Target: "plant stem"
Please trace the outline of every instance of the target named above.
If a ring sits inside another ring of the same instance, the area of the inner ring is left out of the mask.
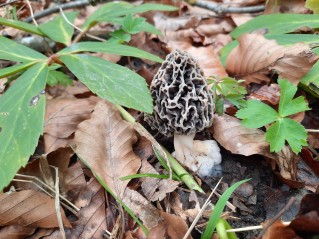
[[[202,193],[204,193],[203,189],[199,186],[193,177],[180,165],[177,161],[165,148],[161,146],[167,157],[170,163],[172,168],[177,175],[178,175],[188,188],[192,190],[196,190]],[[134,124],[136,121],[134,117],[125,110],[122,106],[118,105],[116,105],[117,108],[120,112],[123,118],[127,121]],[[142,128],[146,131],[145,127]]]

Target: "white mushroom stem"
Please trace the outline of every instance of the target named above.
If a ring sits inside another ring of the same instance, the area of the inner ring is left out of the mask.
[[[221,157],[220,150],[215,140],[204,140],[206,141],[193,140],[195,135],[194,134],[188,135],[182,135],[174,134],[174,142],[175,152],[174,154],[179,162],[198,174],[200,176],[208,176],[212,175],[214,166],[221,163]]]

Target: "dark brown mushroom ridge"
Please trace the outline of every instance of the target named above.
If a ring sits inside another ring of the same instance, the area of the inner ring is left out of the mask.
[[[171,136],[175,133],[184,135],[198,132],[210,126],[212,122],[214,107],[212,93],[209,89],[203,71],[199,66],[197,62],[191,55],[186,52],[176,50],[168,55],[152,81],[150,89],[154,102],[154,110],[153,115],[146,115],[145,120],[151,127],[156,129],[161,133],[167,136]]]

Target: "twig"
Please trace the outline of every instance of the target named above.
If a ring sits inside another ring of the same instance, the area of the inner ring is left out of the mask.
[[[262,237],[268,229],[276,220],[280,218],[283,213],[290,208],[295,201],[295,198],[293,197],[291,197],[288,202],[277,214],[277,215],[270,220],[268,222],[263,228],[261,232],[259,234],[257,238],[258,239],[262,238]]]
[[[191,232],[195,226],[202,215],[204,211],[210,202],[211,202],[210,199],[214,193],[221,182],[222,178],[221,178],[216,185],[207,199],[199,212],[196,216],[194,220],[186,233],[183,238],[183,239],[187,239],[189,236]]]
[[[83,7],[90,5],[90,1],[88,0],[78,0],[80,1],[75,1],[63,4],[55,5],[54,7],[46,9],[38,13],[34,14],[34,19],[39,19],[52,14],[55,13],[59,12],[59,9],[62,8],[63,10],[76,8]],[[32,20],[31,16],[27,18],[23,21],[30,23]],[[102,2],[106,2],[110,0],[104,0],[106,1],[102,1]]]
[[[312,133],[319,133],[319,129],[306,129],[307,132]]]
[[[212,2],[210,1],[198,0],[196,1],[192,1],[195,6],[196,6],[210,10],[219,14],[230,13],[254,13],[261,12],[265,10],[265,6],[263,5],[256,6],[242,7],[233,7],[223,6],[223,5]]]
[[[0,7],[3,7],[10,4],[17,2],[19,0],[12,0],[12,1],[1,4],[0,3]]]
[[[29,1],[30,0],[26,0],[27,2],[27,4],[29,8],[31,16],[31,18],[33,22],[37,27],[38,25],[34,17],[33,10],[31,5]]]
[[[59,183],[58,168],[50,165],[55,171],[55,208],[57,216],[58,224],[60,229],[60,233],[62,237],[62,239],[66,239],[66,237],[63,222],[61,212],[59,196],[60,195],[59,190]]]
[[[230,229],[226,230],[227,233],[232,232],[240,232],[247,231],[258,230],[263,229],[263,226],[261,225],[257,225],[259,226],[251,226],[240,228]],[[287,226],[292,222],[282,222],[283,225]]]

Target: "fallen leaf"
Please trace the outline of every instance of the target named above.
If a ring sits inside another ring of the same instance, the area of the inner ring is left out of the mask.
[[[120,178],[129,175],[136,174],[141,164],[140,160],[134,153],[131,146],[138,140],[132,125],[123,120],[113,104],[103,101],[98,102],[90,119],[80,123],[76,132],[74,140],[77,146],[75,151],[77,154],[108,186],[118,197],[122,198],[124,192],[129,180],[122,181]]]
[[[158,225],[159,222],[163,220],[161,216],[160,212],[157,208],[153,206],[151,202],[150,202],[137,192],[126,187],[123,199],[124,204],[141,220],[142,220],[144,226],[148,229],[150,229]]]
[[[263,101],[263,102],[271,105],[276,106],[279,104],[280,94],[280,89],[278,84],[270,84],[269,86],[265,85],[263,86],[259,89],[250,94],[247,98],[247,100],[253,99]]]
[[[71,144],[72,135],[76,130],[79,123],[89,118],[98,100],[97,96],[84,99],[68,98],[55,99],[47,101],[44,128],[45,150],[47,153],[55,150],[61,147],[65,147]]]
[[[302,77],[309,71],[313,64],[317,61],[318,57],[310,51],[309,45],[302,43],[298,43],[287,47],[279,45],[275,40],[268,40],[259,34],[244,34],[238,38],[239,45],[232,50],[228,56],[226,62],[226,68],[229,73],[238,79],[246,79],[245,83],[248,84],[254,82],[258,83],[271,81],[267,75],[273,71],[277,73],[280,78],[286,79],[297,85]]]
[[[270,226],[266,232],[262,237],[262,239],[278,239],[276,238],[285,239],[301,239],[301,238],[297,236],[293,229],[290,228],[285,225],[279,220],[277,220]],[[266,222],[263,224],[266,224],[267,220]]]
[[[59,227],[58,223],[57,218],[55,207],[55,200],[49,196],[41,192],[30,190],[26,190],[18,192],[11,192],[10,194],[2,193],[0,195],[0,225],[2,226],[11,225],[15,225],[29,227],[35,227],[50,228]],[[61,213],[63,222],[65,227],[71,227],[71,225],[64,213],[63,209],[61,209]]]
[[[0,238],[11,239],[22,239],[26,238],[34,233],[36,229],[35,227],[26,227],[14,225],[10,226],[7,226],[0,229]]]
[[[148,236],[148,239],[168,238],[173,239],[179,239],[184,238],[185,235],[188,229],[188,227],[185,221],[179,217],[175,215],[164,212],[161,212],[161,215],[164,219],[164,221],[159,223],[159,225],[153,228],[150,232]],[[190,236],[186,238],[193,238]]]
[[[147,199],[153,202],[154,201],[160,201],[164,199],[167,195],[168,193],[172,192],[178,187],[179,183],[178,181],[175,181],[171,179],[162,179],[147,177],[143,178],[142,179],[142,183],[141,185],[143,193]],[[139,173],[145,173],[158,174],[158,172],[154,169],[152,165],[145,160],[142,160],[142,165],[140,170]]]

